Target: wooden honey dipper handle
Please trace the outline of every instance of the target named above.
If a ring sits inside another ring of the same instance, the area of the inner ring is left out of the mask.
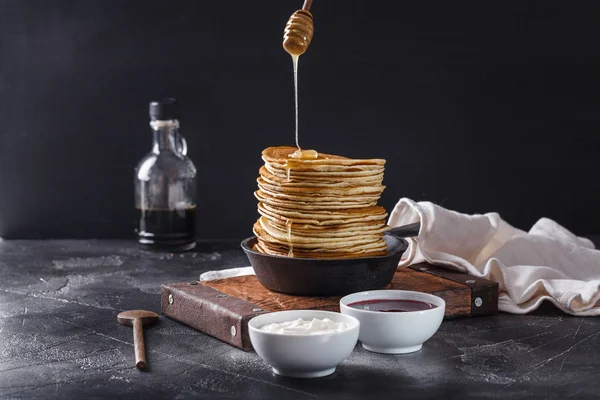
[[[298,10],[292,14],[287,23],[284,30],[283,48],[292,56],[300,56],[306,51],[312,40],[314,29],[313,17],[309,10],[312,4],[312,0],[305,0],[304,4],[302,9]]]

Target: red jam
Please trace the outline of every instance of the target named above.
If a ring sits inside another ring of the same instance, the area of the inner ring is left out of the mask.
[[[376,299],[372,300],[368,300],[356,302],[348,304],[349,307],[362,310],[381,312],[403,312],[422,311],[436,308],[437,306],[426,302],[411,300]]]

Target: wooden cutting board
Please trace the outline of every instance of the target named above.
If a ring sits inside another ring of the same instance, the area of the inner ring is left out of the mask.
[[[306,297],[294,296],[273,292],[263,287],[253,275],[202,282],[197,281],[167,284],[162,286],[161,305],[162,313],[167,316],[242,349],[251,350],[247,324],[251,318],[265,312],[302,309],[319,309],[339,312],[339,297]],[[446,300],[445,318],[452,318],[495,314],[498,306],[498,284],[487,280],[433,266],[428,264],[421,264],[399,269],[387,289],[413,290],[434,294]]]

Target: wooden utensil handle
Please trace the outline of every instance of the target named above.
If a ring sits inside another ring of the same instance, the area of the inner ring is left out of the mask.
[[[136,367],[139,369],[143,369],[146,367],[145,346],[144,342],[142,321],[140,318],[133,319],[134,346],[135,352]]]
[[[303,5],[302,9],[306,11],[309,11],[313,0],[305,0],[305,1]]]

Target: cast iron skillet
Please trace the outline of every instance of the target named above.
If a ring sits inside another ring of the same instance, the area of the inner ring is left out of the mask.
[[[409,245],[403,237],[417,236],[420,228],[419,222],[388,230],[384,237],[388,247],[388,254],[380,257],[341,259],[318,259],[296,258],[270,255],[257,252],[251,249],[258,239],[254,236],[250,237],[242,241],[241,246],[248,257],[259,282],[268,289],[277,292],[294,295],[307,296],[328,296],[343,295],[360,291],[382,289],[391,282],[401,257]]]

